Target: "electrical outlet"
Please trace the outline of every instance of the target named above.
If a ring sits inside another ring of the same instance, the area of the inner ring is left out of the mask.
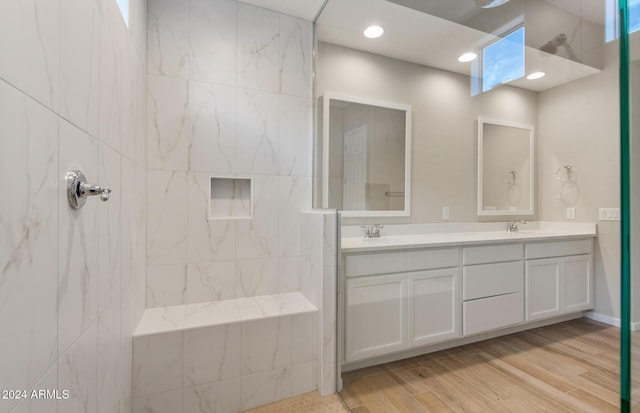
[[[576,218],[576,212],[574,207],[568,207],[570,208],[566,208],[566,218],[570,220],[575,220]]]
[[[599,211],[599,220],[602,221],[620,221],[620,208],[600,208]]]
[[[443,207],[442,212],[442,220],[447,221],[450,219],[449,208],[450,207]]]

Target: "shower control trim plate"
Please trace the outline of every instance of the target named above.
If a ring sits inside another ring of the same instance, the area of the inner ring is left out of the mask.
[[[75,210],[80,209],[86,202],[88,196],[96,195],[100,196],[101,201],[106,202],[109,198],[111,190],[108,186],[99,186],[86,183],[86,177],[80,170],[74,170],[68,172],[65,177],[65,180],[67,184],[67,194],[70,207]]]

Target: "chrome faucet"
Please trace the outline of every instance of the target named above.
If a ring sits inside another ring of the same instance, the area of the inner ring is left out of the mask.
[[[378,224],[373,224],[375,225],[363,226],[361,227],[365,229],[365,233],[364,236],[366,238],[379,238],[381,235],[380,230],[385,226]]]
[[[507,223],[507,229],[506,229],[508,233],[517,232],[518,230],[518,224],[526,224],[527,222],[522,220],[518,220],[516,221]]]

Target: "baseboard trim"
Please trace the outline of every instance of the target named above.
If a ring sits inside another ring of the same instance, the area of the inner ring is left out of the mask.
[[[605,315],[592,311],[588,311],[584,313],[584,317],[616,327],[621,327],[621,320],[618,318]],[[632,328],[634,324],[638,324],[638,327],[640,327],[640,323],[632,323]]]

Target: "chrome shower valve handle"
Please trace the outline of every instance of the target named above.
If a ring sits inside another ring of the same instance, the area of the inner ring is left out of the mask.
[[[67,184],[67,192],[69,204],[72,209],[77,210],[81,208],[86,202],[87,196],[99,195],[102,202],[106,202],[110,198],[111,189],[107,186],[100,186],[86,183],[86,178],[82,172],[78,170],[74,170],[67,173],[65,177]]]

